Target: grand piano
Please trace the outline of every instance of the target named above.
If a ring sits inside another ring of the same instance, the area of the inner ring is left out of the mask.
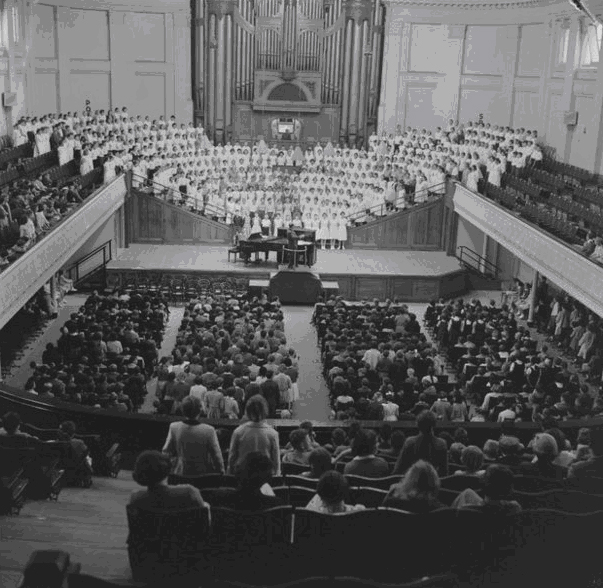
[[[289,262],[288,252],[284,251],[288,246],[287,229],[278,229],[277,237],[266,237],[260,234],[252,235],[246,240],[240,240],[238,244],[240,254],[246,264],[252,262],[252,254],[256,253],[255,263],[259,263],[259,253],[265,253],[265,261],[268,261],[270,251],[275,251],[277,255],[277,262],[281,264]],[[297,261],[296,265],[306,265],[310,267],[316,263],[316,257],[315,230],[296,228],[294,230],[298,238],[297,251],[304,250],[305,254],[301,252],[297,254]]]

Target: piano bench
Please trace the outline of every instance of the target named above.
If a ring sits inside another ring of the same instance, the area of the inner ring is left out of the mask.
[[[240,248],[238,247],[239,246],[228,249],[228,262],[230,262],[231,255],[234,255],[234,262],[236,263],[238,256],[240,252]]]

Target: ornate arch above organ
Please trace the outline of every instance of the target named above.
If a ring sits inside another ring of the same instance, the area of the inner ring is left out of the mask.
[[[205,128],[210,139],[222,144],[230,141],[273,140],[271,125],[276,117],[287,115],[298,121],[301,126],[297,142],[303,146],[317,141],[361,145],[375,129],[380,85],[384,8],[378,0],[197,0],[193,40],[195,47],[194,73],[196,120]]]

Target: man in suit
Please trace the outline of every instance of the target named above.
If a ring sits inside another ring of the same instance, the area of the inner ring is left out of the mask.
[[[440,477],[448,475],[448,452],[445,440],[439,438],[434,435],[434,430],[436,422],[436,417],[432,412],[425,410],[420,413],[417,418],[417,426],[420,434],[407,438],[394,468],[393,474],[403,474],[416,462],[421,459],[427,461],[433,465],[437,471]]]
[[[287,233],[287,239],[288,243],[287,248],[292,251],[296,251],[297,247],[298,238],[294,230],[294,225],[290,223]],[[296,252],[289,253],[289,262],[288,269],[293,269],[297,265]]]

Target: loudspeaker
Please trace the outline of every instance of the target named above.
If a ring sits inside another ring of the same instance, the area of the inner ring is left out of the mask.
[[[17,101],[17,94],[13,92],[4,92],[2,95],[3,102],[3,106],[6,107],[11,107],[15,105]]]
[[[564,112],[564,124],[567,126],[576,126],[578,121],[578,112],[574,111],[568,111]]]
[[[64,580],[70,569],[70,561],[69,554],[63,551],[36,551],[30,557],[23,574],[23,583],[21,588],[62,588]]]

